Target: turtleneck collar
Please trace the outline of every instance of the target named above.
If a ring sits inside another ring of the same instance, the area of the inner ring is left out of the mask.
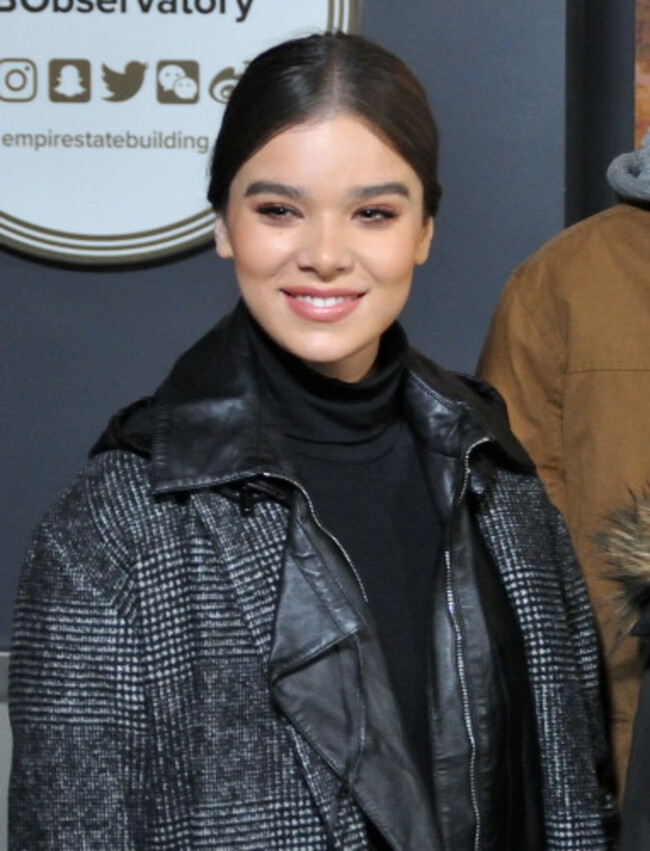
[[[267,417],[273,419],[272,405],[264,404],[263,384],[246,328],[248,321],[242,303],[181,356],[155,395],[118,413],[93,449],[94,454],[115,449],[134,451],[152,457],[152,488],[158,494],[221,486],[259,476],[286,476],[288,459],[277,440],[278,424],[265,424]],[[533,469],[531,460],[509,430],[503,405],[485,384],[445,371],[411,348],[405,357],[404,380],[398,394],[400,412],[420,442],[434,452],[456,457],[487,441],[507,464],[526,471]]]
[[[399,420],[399,388],[403,377],[408,346],[405,333],[396,322],[382,337],[378,359],[371,376],[358,383],[349,383],[323,376],[274,343],[253,319],[248,316],[247,331],[252,349],[263,378],[263,384],[284,434],[303,443],[354,445],[375,440]]]

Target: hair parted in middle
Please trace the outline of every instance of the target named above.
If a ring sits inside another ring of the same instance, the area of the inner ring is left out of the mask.
[[[258,55],[248,66],[231,94],[213,150],[210,172],[208,199],[216,213],[223,214],[227,207],[230,184],[240,167],[270,139],[284,130],[302,123],[344,113],[358,117],[390,147],[406,160],[419,177],[423,187],[424,218],[436,215],[441,194],[437,173],[438,149],[438,132],[424,89],[405,63],[383,47],[360,36],[336,32],[317,34],[283,42]]]

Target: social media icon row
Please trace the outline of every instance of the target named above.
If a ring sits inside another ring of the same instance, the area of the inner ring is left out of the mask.
[[[50,59],[47,74],[47,89],[49,100],[55,103],[88,103],[92,97],[91,62],[85,58]],[[156,98],[160,104],[190,104],[198,102],[200,94],[200,71],[198,63],[192,60],[159,60],[155,66]],[[38,76],[36,64],[32,60],[23,58],[8,58],[0,60],[0,101],[24,102],[34,100],[38,92]],[[148,63],[132,60],[118,70],[102,63],[101,70],[104,92],[100,98],[110,102],[122,102],[130,100],[140,91],[148,70]],[[232,66],[221,70],[214,75],[207,90],[211,98],[224,104],[239,77]]]

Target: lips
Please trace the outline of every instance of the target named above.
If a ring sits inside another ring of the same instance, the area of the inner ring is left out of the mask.
[[[334,322],[344,318],[354,311],[364,296],[364,293],[352,292],[329,292],[325,294],[318,292],[299,290],[282,290],[291,310],[303,319],[319,322]]]

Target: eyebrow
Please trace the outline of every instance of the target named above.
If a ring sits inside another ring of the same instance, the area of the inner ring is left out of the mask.
[[[304,189],[276,182],[259,180],[252,182],[246,189],[244,196],[248,197],[266,193],[275,194],[293,200],[304,200],[308,194]],[[349,194],[354,200],[366,200],[380,195],[395,194],[408,198],[410,197],[410,192],[406,184],[399,182],[388,182],[384,183],[353,188]]]
[[[307,194],[304,190],[277,182],[265,181],[254,181],[246,188],[245,197],[248,197],[260,194],[267,193],[279,195],[294,200],[303,200]]]
[[[404,183],[398,182],[389,182],[380,184],[359,187],[352,190],[351,194],[353,198],[363,200],[381,195],[390,194],[395,194],[410,198],[410,192],[408,188]]]

